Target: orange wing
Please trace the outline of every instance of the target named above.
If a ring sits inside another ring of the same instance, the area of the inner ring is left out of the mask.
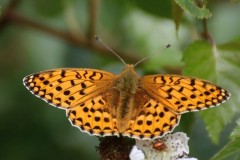
[[[114,85],[113,82],[116,77],[117,76],[111,73],[92,69],[57,69],[30,75],[24,78],[24,84],[33,94],[54,106],[56,106],[67,110],[67,115],[72,124],[73,125],[90,134],[99,136],[116,135],[120,134],[116,126],[118,120],[110,113],[112,102],[107,102],[108,98],[104,97],[107,92],[109,92]],[[125,136],[142,139],[152,139],[160,137],[169,132],[179,123],[180,118],[180,114],[189,111],[199,110],[218,105],[228,99],[230,95],[227,91],[208,82],[203,80],[172,75],[152,75],[139,78],[138,89],[145,95],[137,95],[135,101],[141,100],[143,103],[135,102],[140,106],[137,108],[140,112],[137,116],[132,118],[128,129],[121,134]],[[141,99],[141,97],[145,98],[147,99]]]
[[[178,124],[180,120],[180,115],[175,113],[168,109],[169,108],[163,105],[164,104],[159,103],[152,99],[150,99],[143,107],[143,109],[141,113],[137,116],[135,120],[131,120],[129,128],[123,133],[124,136],[128,136],[133,138],[144,139],[149,139],[147,140],[158,138],[173,130]]]
[[[176,113],[184,113],[190,111],[196,111],[204,109],[211,107],[216,106],[224,102],[230,97],[230,93],[223,89],[207,81],[198,79],[185,77],[176,75],[151,75],[149,76],[145,76],[139,79],[140,86],[142,86],[142,89],[146,91],[151,97],[155,99],[160,103],[166,106],[171,110]]]
[[[82,131],[86,132],[92,135],[102,136],[106,136],[119,135],[118,131],[116,127],[116,119],[111,117],[110,113],[105,110],[107,104],[106,103],[102,98],[102,96],[98,96],[90,100],[84,101],[86,102],[82,104],[70,109],[67,111],[67,115],[73,126],[77,127]]]
[[[99,95],[105,91],[107,87],[111,86],[111,80],[115,78],[115,75],[111,73],[93,69],[78,69],[71,68],[67,69],[60,69],[45,71],[30,75],[25,77],[23,81],[25,86],[35,95],[50,104],[57,107],[63,108],[63,109],[75,107],[88,100]]]

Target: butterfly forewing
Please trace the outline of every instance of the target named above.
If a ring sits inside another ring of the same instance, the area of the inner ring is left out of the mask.
[[[31,75],[24,78],[24,84],[33,94],[51,104],[58,107],[63,108],[69,108],[74,107],[86,101],[87,100],[100,94],[106,90],[106,86],[111,85],[111,81],[116,75],[106,72],[97,70],[89,69],[57,69],[55,70],[51,70]]]
[[[185,77],[176,75],[152,75],[148,76],[140,77],[140,84],[145,91],[150,95],[156,99],[161,103],[167,106],[168,108],[176,113],[182,113],[190,111],[195,111],[205,109],[214,106],[218,105],[228,99],[230,95],[227,91],[215,85],[214,85],[207,81],[194,78]]]

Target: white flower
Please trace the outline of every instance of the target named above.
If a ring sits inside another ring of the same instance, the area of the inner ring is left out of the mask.
[[[178,133],[170,134],[170,133],[161,138],[153,140],[136,140],[136,145],[139,149],[143,151],[147,160],[198,160],[194,158],[188,158],[189,151],[188,142],[189,139],[186,134],[181,132],[176,132]],[[130,157],[131,160],[136,160],[134,159],[133,159]],[[133,150],[132,151],[130,155],[132,154]]]
[[[136,147],[138,146],[133,146],[133,147],[129,156],[130,158],[130,160],[144,160],[145,157],[143,152]]]

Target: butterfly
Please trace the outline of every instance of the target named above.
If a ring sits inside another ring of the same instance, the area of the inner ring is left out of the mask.
[[[23,80],[24,84],[31,93],[57,108],[65,109],[68,117],[72,125],[78,127],[81,131],[89,133],[90,135],[103,136],[126,136],[138,139],[153,139],[162,137],[167,133],[172,131],[178,124],[180,120],[181,114],[188,112],[201,110],[216,106],[226,101],[230,97],[230,93],[222,88],[215,85],[207,81],[196,78],[177,75],[160,74],[150,75],[139,77],[134,69],[134,65],[127,64],[122,72],[118,75],[101,70],[84,68],[68,68],[49,70],[26,76]]]

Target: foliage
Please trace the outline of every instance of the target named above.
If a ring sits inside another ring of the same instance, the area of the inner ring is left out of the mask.
[[[199,1],[185,0],[176,0],[176,3],[178,3],[184,11],[188,11],[192,16],[202,19],[205,18],[209,18],[213,15],[212,14],[209,10],[210,9],[207,9],[205,4],[200,4],[203,2]]]
[[[118,73],[124,66],[119,60],[104,47],[95,42],[94,35],[98,35],[128,63],[135,63],[144,57],[150,56],[149,60],[139,65],[137,69],[142,74],[158,73],[181,74],[202,78],[213,82],[229,91],[232,95],[229,101],[217,107],[199,112],[184,114],[181,124],[175,129],[187,132],[191,142],[190,151],[195,158],[203,159],[240,159],[239,123],[235,127],[235,119],[240,117],[240,92],[240,37],[239,22],[240,6],[238,0],[224,1],[175,0],[167,1],[152,0],[148,1],[140,0],[127,1],[115,0],[104,0],[100,1],[94,0],[71,1],[43,0],[28,1],[14,0],[2,0],[0,4],[0,89],[0,124],[2,128],[0,135],[2,139],[0,146],[0,159],[74,159],[97,159],[98,155],[94,147],[99,143],[97,138],[80,132],[69,124],[64,112],[56,109],[30,95],[22,85],[22,78],[28,74],[43,70],[64,67],[84,67],[102,69]],[[157,55],[164,46],[170,43],[172,47]]]
[[[228,145],[227,143],[224,148],[217,153],[212,159],[213,160],[230,160],[228,159],[234,160],[238,160],[240,157],[240,147],[239,149],[240,143],[240,118],[237,122],[237,124],[236,128],[235,128],[230,136],[231,139],[229,143],[228,141]]]

